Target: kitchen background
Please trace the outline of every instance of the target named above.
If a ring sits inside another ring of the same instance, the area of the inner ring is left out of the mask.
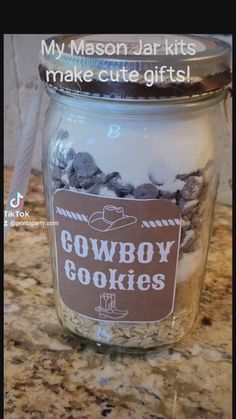
[[[4,116],[5,120],[4,141],[4,162],[5,166],[14,166],[22,128],[30,102],[38,84],[38,65],[41,40],[53,35],[51,34],[29,35],[9,34],[4,36]],[[232,135],[231,124],[229,124],[227,138],[225,139],[222,160],[221,176],[220,185],[218,193],[218,201],[231,205],[232,201],[231,178],[232,180]],[[41,161],[42,157],[41,148],[41,144],[42,130],[46,108],[48,103],[48,98],[44,95],[36,144],[33,161],[33,168],[41,171]],[[224,40],[232,45],[232,35],[214,35]],[[230,114],[231,116],[231,101],[229,101]]]

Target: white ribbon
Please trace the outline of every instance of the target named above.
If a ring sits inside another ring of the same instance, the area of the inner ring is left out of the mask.
[[[4,214],[4,237],[5,239],[10,229],[10,218],[7,213],[14,210],[10,204],[10,199],[18,192],[24,197],[27,191],[29,179],[31,171],[31,165],[35,144],[40,112],[42,98],[44,87],[43,83],[40,81],[39,85],[35,94],[34,95],[26,118],[21,137],[14,170],[11,181],[10,188]],[[16,210],[21,211],[23,207],[23,201],[22,199]]]

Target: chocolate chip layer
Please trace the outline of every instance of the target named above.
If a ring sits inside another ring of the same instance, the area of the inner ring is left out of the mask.
[[[154,199],[158,198],[159,194],[159,192],[156,186],[150,183],[144,183],[146,184],[142,184],[137,187],[134,192],[134,197],[137,199]]]
[[[157,178],[154,183],[146,183],[139,185],[135,188],[132,184],[125,182],[119,172],[114,172],[106,174],[98,167],[92,155],[86,152],[80,152],[76,154],[73,149],[69,148],[56,154],[53,163],[51,173],[52,181],[52,192],[59,188],[68,188],[72,190],[108,197],[123,197],[129,199],[167,199],[179,206],[182,215],[180,249],[180,256],[195,250],[198,242],[199,230],[203,224],[203,219],[205,212],[205,201],[207,196],[208,186],[204,181],[203,170],[199,170],[186,174],[178,174],[171,185],[176,184],[176,191],[170,191],[163,189],[164,184],[157,186]]]
[[[85,152],[80,152],[75,155],[73,163],[73,167],[78,177],[81,177],[88,178],[94,175],[98,170],[98,168],[93,158],[89,153]]]
[[[128,195],[132,195],[132,194],[134,191],[134,186],[129,183],[124,182],[118,172],[113,172],[106,177],[106,182],[111,189],[114,190],[114,191],[118,197],[124,197]]]

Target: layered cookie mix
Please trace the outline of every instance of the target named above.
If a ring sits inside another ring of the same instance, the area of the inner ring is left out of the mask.
[[[174,173],[172,169],[168,169],[168,165],[158,160],[147,168],[147,181],[139,184],[131,183],[124,178],[121,172],[116,171],[116,166],[114,161],[114,172],[107,173],[92,154],[86,151],[80,151],[76,152],[69,142],[63,146],[63,140],[68,138],[68,132],[60,131],[58,135],[58,139],[51,155],[50,164],[51,181],[50,186],[52,193],[59,189],[65,189],[99,196],[129,199],[161,199],[169,200],[179,207],[181,211],[181,234],[174,310],[171,315],[157,323],[132,323],[106,322],[94,320],[85,317],[67,307],[58,294],[58,313],[62,324],[74,333],[96,341],[126,347],[152,347],[156,344],[161,345],[170,344],[181,338],[191,327],[196,316],[199,297],[200,284],[204,267],[203,260],[206,254],[207,244],[206,238],[208,231],[203,232],[204,219],[208,218],[211,207],[212,198],[209,186],[210,172],[212,168],[212,162],[210,158],[203,167],[198,167],[187,173]]]

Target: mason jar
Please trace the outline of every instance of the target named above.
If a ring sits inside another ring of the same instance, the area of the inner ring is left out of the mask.
[[[53,271],[56,308],[61,325],[78,338],[108,349],[113,347],[121,351],[138,351],[172,345],[184,337],[192,328],[198,313],[200,297],[208,250],[213,211],[219,178],[220,159],[225,131],[225,117],[224,104],[230,77],[229,63],[230,55],[229,47],[223,41],[195,36],[175,36],[176,40],[183,38],[196,45],[196,55],[186,58],[181,54],[175,55],[170,62],[174,68],[183,68],[188,63],[191,70],[191,78],[181,83],[165,80],[148,87],[142,77],[136,83],[120,81],[101,82],[97,77],[98,69],[137,68],[143,76],[146,68],[151,68],[158,63],[167,64],[165,55],[133,57],[132,52],[139,42],[163,41],[163,35],[112,35],[112,42],[124,41],[129,47],[129,56],[102,56],[70,53],[71,40],[92,44],[108,42],[108,35],[96,35],[78,36],[56,37],[55,42],[66,47],[59,60],[52,53],[42,59],[39,69],[50,99],[45,125],[43,147],[43,175],[48,218],[56,223],[50,230],[50,246]],[[47,80],[47,69],[68,71],[74,64],[77,69],[93,69],[95,75],[92,82],[79,82],[54,79],[52,75]]]

